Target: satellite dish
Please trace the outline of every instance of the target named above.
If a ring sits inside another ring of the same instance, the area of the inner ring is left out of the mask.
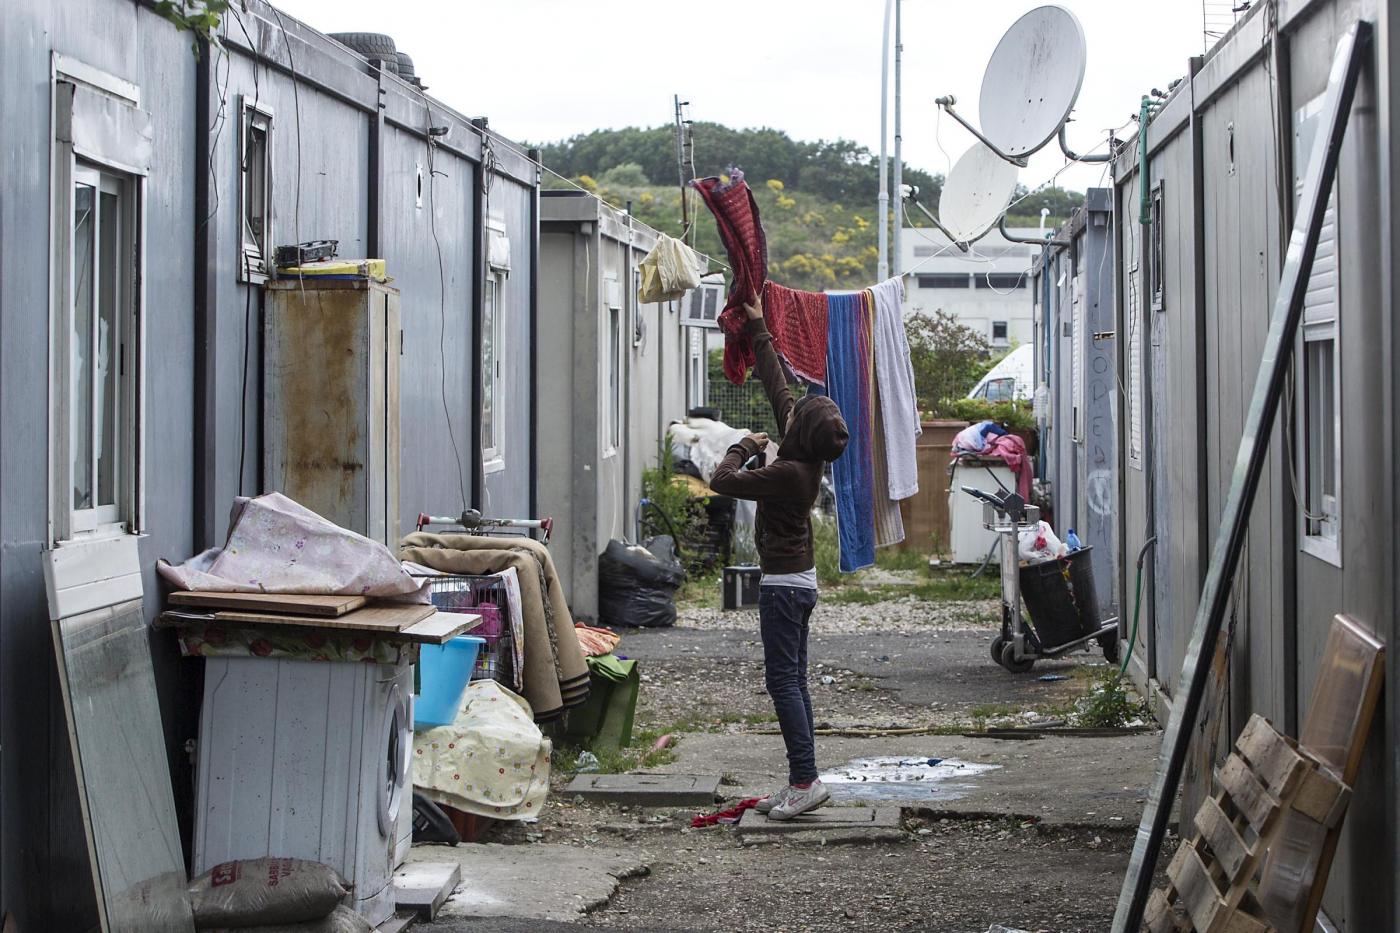
[[[1046,145],[1067,121],[1074,106],[1084,78],[1087,54],[1085,35],[1077,17],[1061,6],[1047,5],[1032,9],[1015,22],[1001,38],[989,61],[981,87],[979,102],[980,132],[987,142],[1005,156],[1023,158]]]
[[[940,193],[938,219],[946,235],[956,243],[970,243],[985,234],[994,226],[1014,195],[1018,177],[1018,168],[978,141],[958,159],[945,180]]]

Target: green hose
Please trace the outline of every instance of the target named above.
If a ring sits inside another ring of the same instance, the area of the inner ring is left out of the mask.
[[[1140,550],[1136,562],[1135,603],[1132,626],[1128,643],[1128,649],[1124,656],[1119,672],[1119,679],[1125,674],[1130,661],[1135,644],[1139,626],[1142,588],[1142,575],[1147,551],[1154,546],[1157,539],[1155,535],[1146,541]]]

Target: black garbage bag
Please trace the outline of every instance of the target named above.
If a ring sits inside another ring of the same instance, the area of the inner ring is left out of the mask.
[[[631,546],[620,540],[611,540],[599,561],[599,622],[605,626],[665,627],[674,624],[676,616],[675,593],[685,579],[684,569],[674,556],[674,541],[667,535],[647,540],[646,546]]]

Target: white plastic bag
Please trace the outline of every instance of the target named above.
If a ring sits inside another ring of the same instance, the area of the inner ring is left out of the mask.
[[[1018,536],[1018,553],[1021,560],[1030,563],[1035,563],[1060,557],[1066,553],[1065,547],[1047,522],[1040,521],[1035,528],[1021,531]]]
[[[188,891],[197,929],[257,927],[303,923],[327,917],[350,891],[351,886],[330,867],[314,861],[285,858],[260,858],[221,863],[189,884]]]
[[[640,263],[641,279],[639,301],[644,304],[675,300],[699,285],[702,273],[700,255],[685,244],[663,233],[658,235],[658,243]]]

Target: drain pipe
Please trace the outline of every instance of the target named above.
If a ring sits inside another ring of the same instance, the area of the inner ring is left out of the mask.
[[[1130,662],[1138,631],[1140,616],[1142,585],[1142,574],[1147,552],[1154,547],[1157,541],[1157,536],[1153,535],[1143,544],[1138,553],[1136,564],[1135,601],[1132,627],[1128,641],[1128,648],[1125,654],[1118,673],[1119,678],[1124,676]]]

